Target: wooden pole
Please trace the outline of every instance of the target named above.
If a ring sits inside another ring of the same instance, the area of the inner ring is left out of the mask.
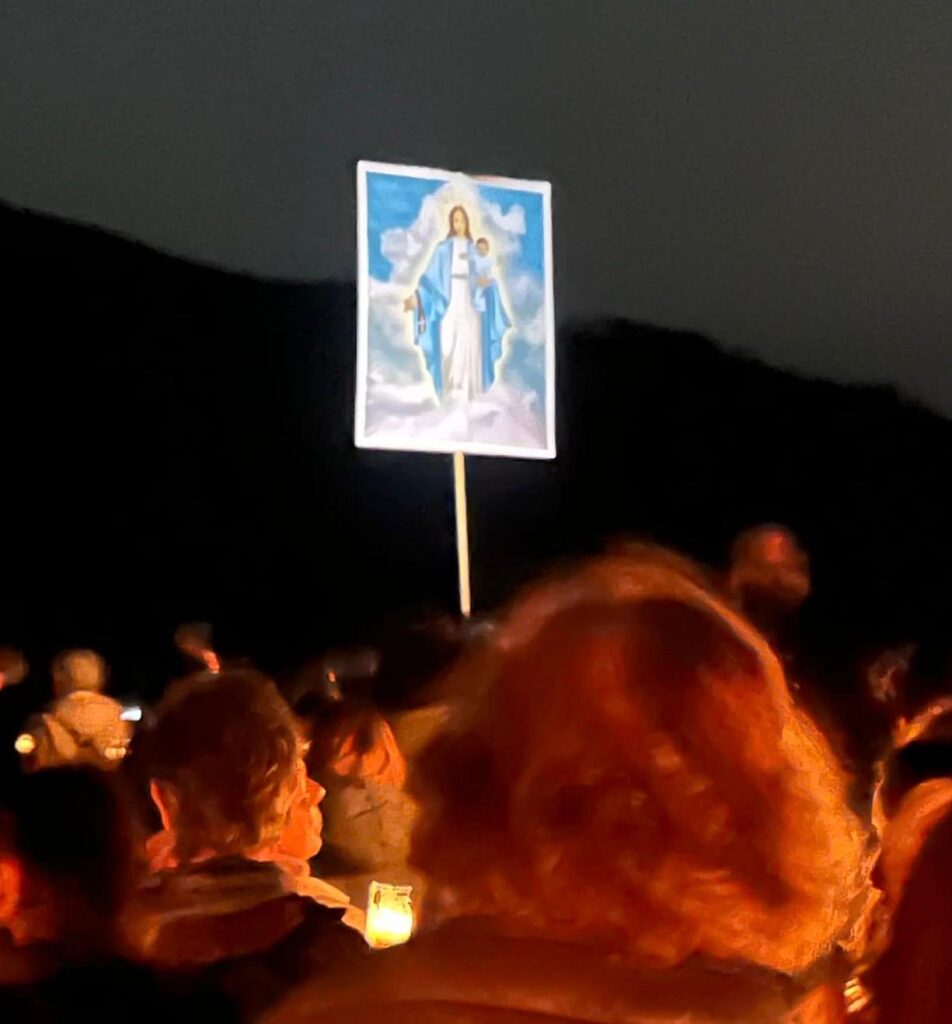
[[[454,452],[453,457],[454,497],[455,510],[460,610],[462,617],[468,619],[471,614],[471,599],[467,503],[465,457],[462,452]]]

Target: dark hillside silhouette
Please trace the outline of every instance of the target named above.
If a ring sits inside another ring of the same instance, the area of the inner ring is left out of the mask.
[[[2,389],[4,412],[4,565],[0,635],[40,656],[74,642],[99,647],[132,685],[149,690],[165,671],[160,658],[174,624],[192,617],[214,621],[226,646],[280,669],[324,646],[363,638],[381,617],[400,609],[454,607],[455,581],[449,458],[357,451],[353,447],[354,290],[350,283],[291,284],[254,279],[188,263],[104,232],[1,206],[0,226],[11,268],[5,284]],[[844,651],[944,629],[952,554],[947,525],[952,515],[945,478],[952,424],[881,387],[859,388],[803,379],[726,351],[703,337],[623,321],[564,326],[559,339],[560,453],[555,464],[470,459],[475,597],[487,609],[542,566],[630,533],[649,535],[716,562],[740,528],[761,520],[782,520],[801,534],[815,561],[814,618]]]

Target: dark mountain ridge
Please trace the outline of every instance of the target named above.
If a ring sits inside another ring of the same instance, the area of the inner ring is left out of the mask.
[[[0,639],[22,644],[37,657],[74,642],[97,646],[145,689],[160,675],[159,658],[175,622],[198,617],[216,622],[225,644],[279,668],[326,645],[363,638],[380,619],[406,609],[454,607],[456,586],[449,458],[359,451],[351,445],[356,292],[348,283],[293,284],[256,279],[194,264],[104,232],[0,205],[0,227],[8,256],[2,372],[5,419],[4,583]],[[868,645],[943,632],[952,552],[946,533],[952,507],[942,470],[952,445],[952,424],[883,387],[849,386],[795,376],[729,351],[698,335],[611,319],[562,326],[558,341],[559,458],[553,463],[469,459],[475,597],[479,607],[490,608],[542,567],[628,534],[648,535],[717,562],[738,530],[759,520],[783,521],[800,533],[816,561],[816,613],[831,633]]]

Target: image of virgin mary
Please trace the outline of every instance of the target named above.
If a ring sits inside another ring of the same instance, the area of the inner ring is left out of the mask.
[[[457,205],[450,210],[448,235],[436,247],[413,295],[405,299],[404,308],[414,313],[414,338],[423,355],[438,396],[442,399],[469,400],[490,388],[496,378],[496,366],[502,354],[503,337],[511,324],[495,280],[478,276],[475,262],[476,252],[470,229],[469,217],[464,207]]]

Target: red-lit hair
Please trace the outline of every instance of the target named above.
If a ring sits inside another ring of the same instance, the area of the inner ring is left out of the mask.
[[[309,765],[313,766],[315,777],[324,780],[333,775],[357,778],[380,785],[403,786],[406,778],[406,764],[387,719],[372,704],[355,701],[339,701],[317,716],[310,737],[311,747],[308,759]]]
[[[517,601],[493,642],[457,667],[479,699],[424,754],[413,783],[423,808],[414,843],[414,862],[456,897],[456,912],[494,915],[526,933],[600,944],[637,962],[678,963],[694,953],[745,960],[788,971],[801,969],[827,950],[849,925],[863,887],[864,832],[845,802],[846,778],[816,727],[792,702],[782,668],[762,636],[702,584],[703,574],[668,553],[607,556],[530,590]]]

